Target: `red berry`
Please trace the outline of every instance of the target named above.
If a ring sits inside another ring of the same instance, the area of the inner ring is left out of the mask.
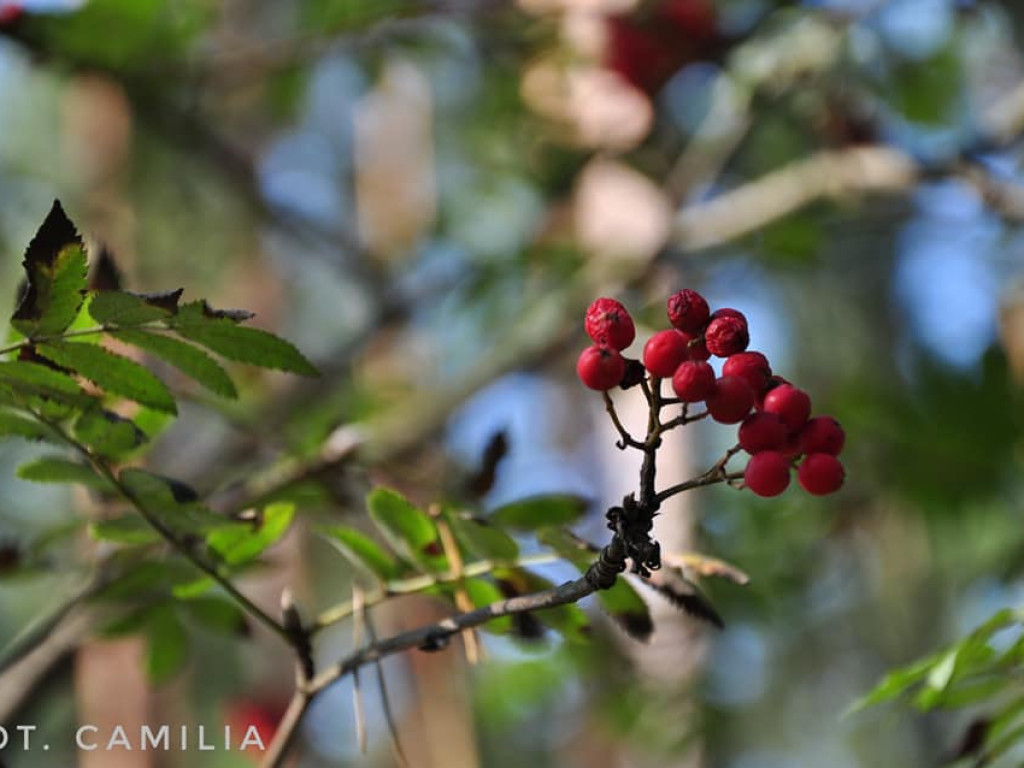
[[[786,490],[790,482],[790,460],[777,451],[765,451],[752,456],[745,469],[744,480],[746,487],[758,496],[767,497],[777,496]]]
[[[658,15],[666,23],[678,29],[680,33],[690,40],[706,40],[714,37],[716,33],[716,16],[714,4],[708,0],[669,0],[658,8]]]
[[[845,433],[837,420],[827,416],[822,416],[811,419],[804,425],[799,434],[799,440],[800,452],[805,454],[822,453],[838,456],[841,452],[845,442]]]
[[[741,352],[746,349],[749,342],[749,335],[746,321],[738,317],[728,316],[722,316],[712,320],[707,327],[704,337],[708,350],[714,355],[720,357],[727,357]]]
[[[746,324],[747,322],[746,316],[741,312],[733,308],[720,308],[710,315],[710,321],[724,317],[732,317],[741,320]]]
[[[713,394],[707,398],[707,407],[712,418],[719,423],[732,424],[742,421],[753,407],[755,397],[754,392],[743,379],[733,376],[725,376],[716,380]]]
[[[713,369],[707,362],[691,360],[680,364],[673,375],[672,382],[673,389],[678,397],[685,402],[692,403],[703,401],[715,392],[715,377]]]
[[[777,386],[772,389],[765,395],[763,403],[763,411],[777,414],[786,426],[791,430],[796,431],[801,429],[809,417],[811,409],[811,401],[806,392],[788,383]]]
[[[765,396],[773,389],[784,384],[789,384],[790,382],[783,377],[776,375],[769,376],[769,378],[764,390],[758,394],[755,404],[755,407],[759,410],[763,410]]]
[[[710,310],[705,298],[695,291],[688,289],[683,289],[672,295],[667,302],[667,311],[670,322],[674,327],[690,335],[696,335],[705,325],[709,318]]]
[[[660,378],[667,378],[672,377],[679,364],[689,358],[687,338],[681,333],[673,328],[655,333],[645,345],[643,352],[643,364],[651,374]]]
[[[617,350],[622,350],[629,346],[635,338],[635,327],[631,317],[623,305],[614,299],[606,298],[598,298],[589,307],[585,316],[585,326],[587,334],[598,344],[605,344]]]
[[[824,453],[811,453],[800,463],[798,471],[798,479],[802,487],[809,493],[813,495],[825,495],[836,492],[843,484],[845,477],[845,471],[842,464],[835,456]]]
[[[749,453],[754,454],[769,450],[781,451],[787,440],[789,433],[782,421],[775,414],[767,413],[753,413],[745,418],[739,429],[738,435],[741,448]]]
[[[608,390],[616,386],[622,381],[626,367],[625,361],[619,352],[609,347],[600,345],[594,345],[583,350],[578,359],[576,368],[578,376],[584,385],[591,389],[602,391]]]
[[[725,376],[733,375],[744,379],[757,394],[764,391],[771,376],[771,369],[768,360],[762,353],[753,351],[746,351],[729,356],[725,362],[722,371]]]
[[[12,26],[21,19],[25,12],[24,6],[20,3],[10,3],[0,2],[0,28],[5,27]]]

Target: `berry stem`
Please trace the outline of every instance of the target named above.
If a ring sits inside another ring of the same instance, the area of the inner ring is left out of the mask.
[[[621,439],[615,444],[620,450],[624,450],[628,447],[644,450],[645,445],[631,436],[629,432],[624,427],[615,409],[613,401],[607,391],[602,392],[606,410],[610,417],[614,426],[619,433]]]
[[[731,448],[708,470],[694,478],[666,489],[657,494],[655,498],[658,504],[680,493],[697,488],[724,482],[731,484],[737,480],[742,479],[744,473],[740,472],[729,473],[725,470],[730,459],[741,450],[738,444]]]

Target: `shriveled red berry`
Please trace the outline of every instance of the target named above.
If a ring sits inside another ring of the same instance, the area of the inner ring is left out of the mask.
[[[625,349],[632,343],[635,337],[635,328],[633,320],[623,305],[619,302],[610,298],[598,298],[589,307],[585,316],[585,326],[587,334],[598,344],[605,344],[617,350]]]
[[[689,403],[702,402],[715,392],[715,375],[713,369],[707,362],[690,360],[680,364],[674,373],[672,380],[673,389],[678,397],[683,401]]]
[[[785,491],[790,482],[790,460],[777,451],[765,451],[751,457],[745,469],[744,480],[746,487],[758,496],[767,497],[774,497]]]
[[[786,426],[791,430],[796,431],[801,429],[809,417],[811,409],[811,401],[806,392],[788,383],[777,386],[772,389],[765,395],[763,403],[763,411],[777,414]]]
[[[826,495],[838,491],[843,484],[845,477],[845,471],[842,464],[835,456],[824,453],[810,453],[800,464],[798,470],[798,479],[804,490],[813,495]]]
[[[689,334],[680,330],[680,333],[687,339],[689,359],[703,361],[710,359],[711,355],[707,348],[703,335]]]
[[[652,375],[662,378],[668,378],[672,377],[679,365],[689,358],[687,337],[677,330],[673,329],[656,332],[645,345],[643,352],[643,364]]]
[[[768,450],[774,450],[779,451],[786,443],[789,432],[777,415],[761,412],[752,414],[746,417],[739,428],[738,437],[741,448],[751,454],[755,454]]]
[[[764,391],[771,376],[771,369],[768,360],[762,353],[754,351],[746,351],[729,356],[725,362],[722,369],[723,375],[737,376],[744,379],[757,394]]]
[[[714,355],[720,357],[727,357],[744,351],[749,343],[749,335],[746,320],[738,317],[728,316],[723,316],[712,320],[706,328],[704,336],[708,350]]]
[[[822,453],[838,456],[841,452],[845,442],[845,433],[837,420],[828,416],[822,416],[809,419],[799,433],[799,440],[800,452],[805,454]]]
[[[667,311],[670,322],[674,327],[691,335],[697,334],[706,324],[710,315],[710,310],[706,300],[698,292],[688,289],[683,289],[669,297],[667,304]]]
[[[714,391],[706,400],[709,413],[714,420],[720,423],[729,424],[737,423],[743,420],[753,407],[755,396],[753,391],[743,379],[733,376],[727,376],[716,379]]]
[[[616,386],[622,381],[626,367],[624,359],[618,351],[607,346],[599,345],[594,345],[583,350],[578,359],[576,369],[581,382],[590,389],[601,391],[606,391]]]
[[[747,320],[746,316],[737,309],[725,307],[727,308],[721,308],[713,312],[710,316],[709,321],[712,321],[724,317],[731,317],[736,318],[742,321],[746,324]]]

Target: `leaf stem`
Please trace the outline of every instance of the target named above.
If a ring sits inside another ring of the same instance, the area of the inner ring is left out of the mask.
[[[67,331],[57,334],[52,334],[32,337],[21,340],[6,347],[0,348],[0,355],[8,354],[12,352],[16,352],[40,342],[55,341],[71,338],[97,335],[111,331],[106,325],[101,325],[90,328],[71,331]]]

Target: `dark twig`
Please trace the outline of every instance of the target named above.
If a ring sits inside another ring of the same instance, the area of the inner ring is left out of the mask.
[[[620,439],[615,445],[621,450],[625,450],[626,447],[631,447],[642,450],[644,449],[644,444],[632,437],[622,424],[610,395],[606,392],[602,392],[606,410],[610,417],[613,424],[620,435]]]

